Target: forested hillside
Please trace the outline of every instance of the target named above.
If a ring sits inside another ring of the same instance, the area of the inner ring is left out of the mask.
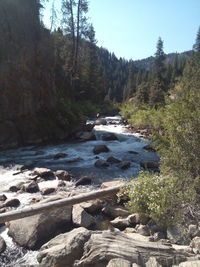
[[[95,30],[87,18],[88,6],[88,1],[62,1],[62,18],[60,27],[54,28],[55,10],[52,9],[51,29],[46,29],[42,21],[41,11],[44,7],[45,1],[33,0],[29,1],[23,0],[1,0],[0,5],[1,36],[0,43],[0,88],[1,92],[0,107],[0,128],[1,132],[0,141],[1,147],[22,145],[67,138],[85,118],[84,116],[93,115],[97,112],[111,110],[114,102],[120,103],[134,97],[142,102],[156,101],[156,84],[153,85],[154,75],[154,57],[143,60],[135,61],[118,58],[106,49],[96,45]],[[192,52],[186,52],[182,54],[170,54],[163,60],[165,87],[165,91],[172,87],[182,74],[187,59],[191,56]],[[151,93],[146,92],[151,89]]]

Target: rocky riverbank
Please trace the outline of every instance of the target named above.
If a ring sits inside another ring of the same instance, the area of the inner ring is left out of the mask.
[[[106,199],[87,202],[18,220],[9,223],[1,228],[2,236],[0,243],[0,266],[94,266],[99,267],[110,266],[170,266],[191,260],[195,260],[191,264],[197,264],[200,242],[200,230],[197,219],[191,218],[184,225],[180,225],[163,230],[159,227],[149,218],[142,217],[138,214],[132,214],[123,207],[124,201],[119,197],[115,196]],[[2,170],[1,181],[0,212],[3,213],[11,209],[16,209],[66,198],[102,187],[106,188],[121,183],[127,177],[136,176],[138,171],[142,168],[158,171],[159,159],[151,148],[148,141],[130,133],[121,123],[121,118],[117,117],[88,122],[84,129],[76,134],[77,141],[73,143],[47,147],[35,147],[6,151],[0,157],[0,162],[6,166]],[[7,166],[13,158],[11,168]],[[191,266],[183,263],[179,266]]]

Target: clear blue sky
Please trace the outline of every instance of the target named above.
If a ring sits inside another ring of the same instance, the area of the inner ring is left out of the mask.
[[[90,0],[88,16],[93,24],[96,32],[97,45],[102,46],[115,53],[117,57],[122,57],[135,60],[148,57],[155,53],[156,45],[159,35],[164,41],[164,49],[165,53],[186,51],[192,49],[196,36],[197,31],[200,24],[200,0]],[[44,22],[48,25],[49,10],[47,9],[44,13]],[[55,0],[56,7],[60,11],[60,4],[61,0]]]

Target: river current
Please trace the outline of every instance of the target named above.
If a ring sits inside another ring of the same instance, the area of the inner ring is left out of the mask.
[[[144,147],[151,142],[144,139],[138,134],[130,133],[128,129],[122,123],[122,119],[119,115],[112,117],[105,117],[108,125],[101,125],[95,126],[93,130],[96,136],[97,140],[93,141],[79,142],[71,142],[55,145],[25,147],[3,151],[0,152],[0,194],[5,194],[7,198],[18,198],[21,203],[20,208],[28,205],[33,197],[41,193],[29,194],[31,193],[14,193],[7,191],[10,187],[17,184],[26,182],[29,177],[30,171],[14,175],[18,171],[21,166],[26,165],[34,167],[45,167],[54,170],[68,170],[77,179],[84,176],[91,177],[93,182],[91,186],[80,187],[82,192],[97,188],[103,182],[118,179],[127,179],[137,176],[140,170],[140,162],[149,160],[158,161],[159,159],[156,153],[145,151]],[[7,243],[7,248],[5,252],[0,255],[0,266],[27,266],[27,264],[36,264],[37,251],[28,251],[17,246],[7,234],[7,229],[5,226],[0,228],[0,234]],[[123,170],[116,165],[111,165],[106,168],[96,168],[94,164],[98,158],[104,160],[111,156],[123,161],[129,161],[131,164],[130,168]],[[102,153],[96,156],[93,152],[94,145],[106,144],[110,151],[107,153]],[[42,189],[48,187],[57,187],[58,180],[39,182],[39,188]],[[101,136],[107,132],[114,133],[118,139],[113,141],[103,141]],[[73,182],[68,182],[66,190],[70,192],[81,190],[75,187]],[[56,159],[53,157],[58,153],[64,153],[68,155],[64,158]],[[86,123],[93,123],[95,120],[90,120]],[[72,161],[79,158],[79,161]]]

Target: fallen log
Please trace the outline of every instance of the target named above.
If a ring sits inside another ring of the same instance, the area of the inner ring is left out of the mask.
[[[10,221],[19,219],[23,218],[37,214],[66,206],[71,206],[75,204],[79,204],[79,203],[95,199],[102,198],[114,195],[115,194],[122,188],[122,185],[121,185],[110,188],[108,188],[90,192],[67,198],[68,199],[63,199],[51,202],[51,203],[40,204],[36,204],[31,207],[21,209],[4,213],[0,215],[0,223],[4,223]]]

